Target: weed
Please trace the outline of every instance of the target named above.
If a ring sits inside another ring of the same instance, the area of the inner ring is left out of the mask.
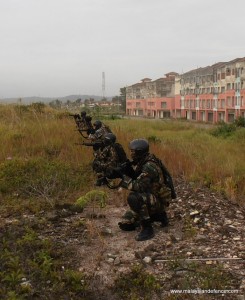
[[[193,225],[192,219],[189,217],[185,217],[184,222],[184,229],[183,227],[184,238],[188,239],[192,238],[197,234],[197,230]]]
[[[11,225],[2,232],[0,237],[3,248],[0,254],[0,279],[1,283],[0,294],[0,299],[33,299],[33,296],[43,299],[85,299],[88,293],[89,279],[85,277],[83,273],[75,270],[75,265],[72,266],[71,259],[67,259],[73,254],[71,249],[66,249],[59,242],[54,243],[50,240],[46,240],[40,239],[37,233],[33,229],[28,226],[24,226]]]
[[[160,290],[160,286],[156,278],[151,274],[146,271],[142,265],[135,265],[128,274],[121,275],[115,280],[115,284],[114,286],[115,292],[119,295],[120,299],[131,300],[146,299],[144,300],[152,299],[153,295],[158,293]]]

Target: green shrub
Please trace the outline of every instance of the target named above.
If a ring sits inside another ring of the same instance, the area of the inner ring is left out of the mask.
[[[237,118],[234,122],[237,127],[245,127],[245,118],[241,116]]]
[[[89,204],[96,206],[98,205],[100,208],[104,208],[106,205],[106,201],[108,197],[107,193],[103,191],[102,191],[93,190],[89,192],[85,194],[87,195],[82,196],[76,200],[76,205],[81,206],[79,207],[83,208]]]
[[[216,128],[210,131],[211,135],[215,136],[216,137],[223,137],[225,138],[231,136],[236,130],[236,125],[234,124],[229,124],[222,122],[216,127]]]
[[[65,197],[67,193],[79,189],[85,180],[85,175],[79,167],[75,168],[63,162],[41,158],[27,160],[19,159],[8,160],[0,164],[0,192],[4,194],[16,194],[22,197],[41,197],[47,199],[55,199]]]

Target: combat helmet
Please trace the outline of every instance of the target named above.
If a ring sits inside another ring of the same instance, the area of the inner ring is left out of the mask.
[[[129,148],[131,151],[131,156],[134,161],[137,160],[141,159],[145,154],[149,153],[149,144],[147,140],[145,139],[135,139],[129,143]]]
[[[116,136],[112,133],[107,133],[106,135],[105,133],[104,140],[105,144],[108,145],[112,144],[116,142]]]
[[[86,116],[86,111],[81,111],[81,116],[84,117]]]
[[[103,123],[99,120],[96,120],[93,124],[93,125],[96,131],[97,130],[100,128],[101,128],[102,124]]]

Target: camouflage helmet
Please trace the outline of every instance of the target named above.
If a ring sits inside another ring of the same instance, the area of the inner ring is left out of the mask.
[[[104,137],[105,144],[108,145],[112,144],[116,142],[116,136],[112,133],[107,133]]]
[[[81,111],[81,116],[84,116],[82,117],[86,116],[86,111]]]

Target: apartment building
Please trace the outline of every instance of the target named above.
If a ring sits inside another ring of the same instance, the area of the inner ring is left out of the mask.
[[[228,122],[232,122],[239,116],[245,117],[245,58],[238,58],[228,62],[220,62],[210,66],[189,71],[181,75],[177,73],[173,72],[166,74],[165,77],[153,81],[149,78],[142,79],[140,83],[135,84],[126,88],[126,115],[159,118],[184,118],[189,120],[215,123],[221,121]]]

